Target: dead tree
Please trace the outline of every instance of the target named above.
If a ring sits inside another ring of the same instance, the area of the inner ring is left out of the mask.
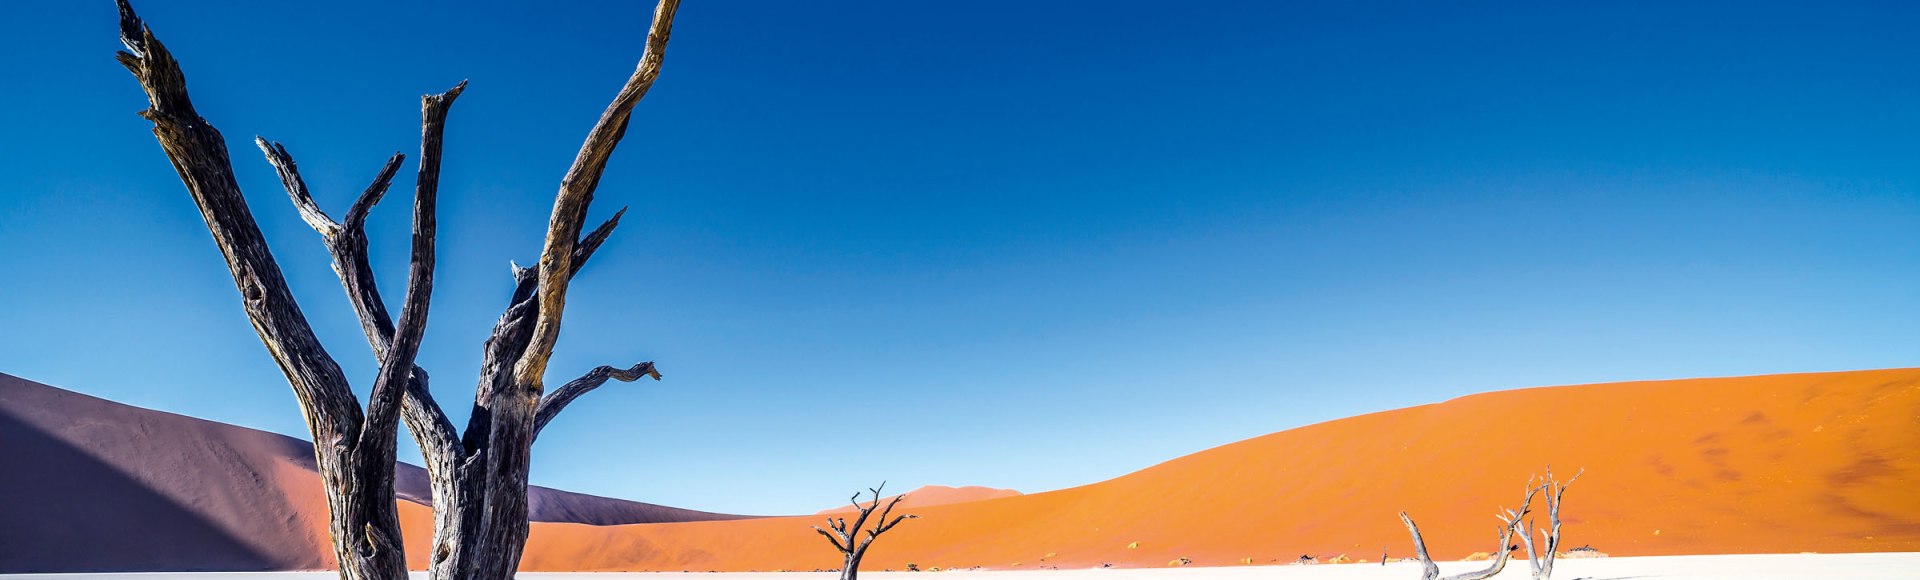
[[[1520,510],[1503,510],[1497,517],[1502,523],[1499,532],[1499,544],[1492,563],[1485,569],[1445,577],[1441,580],[1482,580],[1493,577],[1501,572],[1508,561],[1512,546],[1511,541],[1522,520],[1529,514],[1532,501],[1539,488],[1532,486],[1530,481],[1528,491]],[[1425,545],[1423,537],[1414,521],[1404,512],[1400,512],[1400,517],[1413,539],[1417,558],[1422,565],[1422,580],[1433,580],[1440,579],[1438,567],[1430,557]]]
[[[437,188],[445,118],[466,84],[422,98],[422,133],[416,182],[409,280],[397,321],[391,316],[372,275],[364,226],[367,215],[384,194],[405,156],[396,152],[338,222],[322,211],[302,180],[291,154],[279,143],[256,139],[303,219],[319,232],[380,367],[364,410],[335,359],[322,347],[293,297],[236,182],[223,136],[192,107],[180,65],[124,0],[119,0],[122,51],[117,58],[137,79],[151,106],[142,113],[201,213],[232,274],[248,318],[291,384],[313,437],[316,463],[326,490],[334,552],[344,580],[399,580],[406,572],[393,486],[398,421],[404,420],[426,459],[435,516],[430,572],[434,579],[489,580],[510,578],[518,566],[528,532],[527,479],[531,445],[542,428],[573,400],[612,379],[660,378],[649,361],[621,369],[603,365],[553,391],[544,387],[544,374],[558,336],[569,282],[612,232],[624,210],[583,236],[588,208],[612,151],[625,133],[632,110],[659,75],[678,0],[659,0],[639,64],[587,137],[559,188],[537,268],[513,268],[511,301],[488,338],[473,408],[464,430],[458,430],[428,391],[428,375],[414,364],[426,324],[434,273]]]
[[[850,498],[850,502],[860,513],[850,527],[844,518],[826,517],[832,532],[817,526],[812,528],[828,540],[845,557],[840,576],[840,580],[856,580],[859,567],[872,542],[880,535],[892,529],[906,519],[917,519],[916,515],[903,515],[887,520],[893,508],[906,497],[904,494],[891,498],[871,528],[863,529],[875,509],[879,508],[884,481],[879,487],[869,489],[873,497],[869,504],[862,506],[858,500],[858,492]],[[864,538],[859,537],[864,530]]]
[[[1530,479],[1529,486],[1536,491],[1545,491],[1550,528],[1546,530],[1536,530],[1533,519],[1528,518],[1520,535],[1522,543],[1527,553],[1534,580],[1547,580],[1551,578],[1561,540],[1561,527],[1560,508],[1565,490],[1582,476],[1585,470],[1578,471],[1575,476],[1564,483],[1560,483],[1555,479],[1549,466],[1542,482],[1536,488]],[[1533,536],[1537,533],[1542,535],[1538,552]]]

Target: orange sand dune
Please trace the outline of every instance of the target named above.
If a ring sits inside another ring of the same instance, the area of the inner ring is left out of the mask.
[[[918,516],[881,539],[866,560],[869,569],[902,569],[909,561],[924,567],[1161,566],[1183,556],[1202,566],[1286,561],[1304,554],[1377,559],[1384,547],[1396,557],[1410,556],[1410,544],[1394,513],[1406,509],[1421,523],[1436,558],[1454,558],[1494,549],[1494,508],[1518,501],[1527,478],[1549,461],[1566,472],[1584,466],[1588,473],[1567,495],[1565,536],[1569,545],[1589,544],[1615,555],[1786,552],[1920,551],[1920,369],[1890,370],[1568,386],[1499,392],[1312,425],[1203,451],[1105,482],[1052,492],[916,509]],[[809,529],[816,517],[598,527],[569,524],[536,524],[523,567],[530,570],[807,570],[839,566],[833,550]]]
[[[1010,489],[1001,489],[978,486],[955,487],[936,485],[927,485],[905,493],[882,498],[881,506],[888,505],[894,498],[904,496],[894,508],[899,509],[916,509],[936,505],[942,505],[986,500],[1022,495],[1018,491]],[[849,504],[835,508],[819,511],[816,515],[848,512],[857,510],[853,505]],[[863,499],[863,505],[871,499]]]

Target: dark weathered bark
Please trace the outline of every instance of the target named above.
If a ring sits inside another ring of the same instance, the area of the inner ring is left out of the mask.
[[[383,301],[372,273],[364,226],[369,211],[382,197],[405,157],[398,153],[391,157],[373,182],[349,209],[343,222],[334,222],[314,202],[299,174],[291,156],[280,144],[258,139],[258,143],[276,169],[301,215],[319,233],[333,260],[334,268],[357,314],[376,360],[383,360],[394,333],[394,325]],[[460,462],[462,453],[457,430],[430,394],[427,372],[414,365],[402,401],[403,419],[425,459],[429,473],[452,473]],[[436,517],[436,531],[459,529],[458,510],[453,508],[463,496],[454,478],[430,478],[430,489]],[[444,550],[437,532],[435,555],[446,553],[452,548]],[[435,574],[435,578],[451,577]]]
[[[478,468],[485,483],[477,489],[478,531],[473,544],[483,549],[469,551],[474,578],[501,578],[510,575],[520,560],[528,531],[526,485],[538,405],[544,393],[544,374],[558,335],[568,284],[579,269],[573,262],[585,259],[604,237],[580,240],[590,203],[610,156],[627,129],[633,108],[658,78],[679,0],[663,0],[657,5],[638,66],[589,133],[558,191],[533,286],[524,299],[519,290],[489,341],[474,415],[469,421],[467,441],[485,467]],[[476,434],[477,425],[488,426]]]
[[[316,466],[326,486],[334,548],[342,578],[351,580],[404,578],[405,566],[392,491],[394,447],[389,437],[383,445],[375,430],[366,428],[366,419],[339,366],[318,341],[293,298],[236,182],[223,136],[193,109],[180,67],[169,52],[123,0],[119,3],[121,40],[128,50],[118,53],[118,60],[137,78],[151,106],[140,114],[153,123],[155,136],[193,198],[242,295],[244,309],[256,332],[280,365],[302,407],[315,442]]]
[[[343,222],[333,222],[313,200],[300,176],[290,154],[280,144],[258,139],[259,146],[279,172],[285,186],[304,219],[321,235],[343,286],[360,321],[376,361],[384,359],[394,333],[394,325],[373,278],[364,226],[369,211],[382,197],[405,157],[398,153],[391,157],[373,182],[350,207]],[[402,401],[403,418],[418,447],[422,450],[429,473],[454,473],[463,455],[457,430],[430,394],[427,372],[414,365]],[[457,478],[430,477],[430,488],[436,519],[435,558],[430,560],[436,570],[456,548],[439,533],[461,530],[458,503],[465,496]],[[444,574],[434,574],[435,579],[452,577]]]
[[[1530,494],[1545,490],[1549,519],[1550,530],[1537,531],[1531,518],[1527,519],[1520,536],[1528,557],[1531,572],[1535,580],[1550,580],[1561,544],[1561,527],[1560,508],[1565,490],[1583,475],[1584,469],[1563,484],[1555,479],[1549,466],[1542,482],[1536,487],[1529,482]],[[1542,534],[1541,543],[1537,552],[1534,536],[1537,532]]]
[[[892,498],[870,529],[864,527],[875,509],[879,507],[884,482],[879,486],[869,490],[872,494],[871,503],[863,506],[858,500],[858,492],[849,501],[860,513],[850,527],[844,518],[826,517],[833,534],[817,526],[812,527],[845,556],[840,577],[843,580],[856,580],[859,568],[868,549],[878,536],[892,529],[904,520],[918,518],[913,515],[903,515],[888,519],[893,508],[907,496],[903,494]],[[856,541],[864,531],[865,536]]]
[[[380,367],[364,413],[335,360],[320,346],[292,297],[236,184],[222,136],[192,109],[179,65],[138,18],[125,0],[121,0],[122,63],[139,79],[152,107],[143,113],[199,208],[240,289],[247,315],[292,385],[316,441],[315,456],[328,496],[334,548],[346,580],[404,578],[405,565],[392,490],[397,423],[404,420],[426,459],[436,518],[430,572],[431,578],[493,580],[513,577],[527,537],[527,475],[531,446],[537,433],[571,402],[612,379],[661,378],[650,361],[622,369],[603,365],[550,394],[543,394],[542,377],[556,341],[568,283],[615,229],[625,209],[580,238],[596,185],[636,106],[658,76],[679,0],[660,0],[639,65],[590,133],[561,186],[538,269],[515,269],[510,304],[488,339],[472,414],[462,434],[430,395],[427,373],[414,364],[425,331],[435,261],[437,188],[445,117],[466,83],[422,100],[422,136],[408,286],[397,322],[381,298],[368,255],[365,219],[390,186],[405,156],[396,153],[338,223],[321,210],[284,145],[256,138],[302,218],[320,234]]]

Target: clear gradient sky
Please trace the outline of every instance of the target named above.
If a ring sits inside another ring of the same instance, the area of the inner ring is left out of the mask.
[[[1915,3],[757,2],[690,0],[682,10],[661,82],[643,103],[596,199],[595,219],[631,204],[624,226],[576,283],[550,384],[599,364],[657,360],[667,381],[608,387],[568,409],[536,446],[535,484],[735,514],[813,512],[869,485],[975,484],[1038,491],[1098,481],[1193,451],[1309,423],[1496,389],[1589,382],[1911,366],[1920,361],[1920,17]],[[582,136],[636,62],[651,5],[640,2],[144,2],[138,7],[185,65],[199,110],[227,135],[240,181],[309,318],[363,390],[373,364],[316,235],[302,224],[250,140],[255,133],[287,144],[324,205],[337,216],[392,151],[417,152],[418,96],[472,79],[451,117],[442,189],[440,269],[423,362],[446,406],[463,420],[484,338],[509,293],[507,261],[535,258],[555,189]],[[111,1],[14,3],[0,24],[3,131],[0,141],[0,371],[144,407],[305,436],[291,392],[245,320],[229,276],[191,202],[137,112],[145,101],[119,65]],[[404,282],[412,161],[373,221],[376,263],[391,298]]]

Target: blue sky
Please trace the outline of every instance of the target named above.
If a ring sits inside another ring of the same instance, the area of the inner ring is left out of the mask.
[[[662,79],[640,108],[597,198],[595,217],[633,206],[620,231],[576,283],[550,384],[600,364],[657,360],[667,381],[610,387],[571,407],[536,448],[536,484],[736,514],[813,512],[869,485],[975,484],[1038,491],[1098,481],[1193,451],[1304,424],[1497,389],[1584,382],[1912,366],[1920,349],[1920,71],[1912,3],[1566,3],[690,2],[683,8]],[[507,261],[534,259],[558,181],[581,138],[636,61],[650,6],[636,2],[200,3],[146,1],[138,7],[185,65],[198,107],[228,137],[241,183],[309,319],[363,390],[375,370],[315,233],[302,224],[250,140],[256,133],[287,144],[325,207],[338,214],[392,151],[417,152],[418,96],[472,79],[451,117],[442,186],[440,269],[423,361],[449,409],[465,409],[484,337],[508,295]],[[192,204],[147,130],[137,85],[117,65],[113,6],[106,0],[13,5],[0,28],[6,133],[0,144],[1,371],[132,404],[304,436],[292,394],[244,319],[229,277]],[[375,260],[390,298],[402,292],[408,213],[403,185],[372,217]]]

